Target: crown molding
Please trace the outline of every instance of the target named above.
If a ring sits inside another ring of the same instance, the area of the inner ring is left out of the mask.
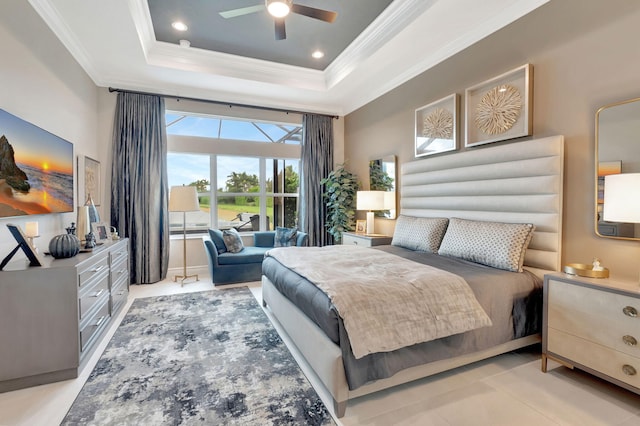
[[[327,68],[325,74],[328,89],[333,87],[347,77],[367,59],[427,10],[439,0],[394,0]]]

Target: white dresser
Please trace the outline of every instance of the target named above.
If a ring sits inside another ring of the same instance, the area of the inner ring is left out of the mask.
[[[640,284],[604,279],[591,279],[558,273],[545,275],[544,284],[543,336],[542,349],[542,371],[547,372],[547,358],[555,360],[571,368],[576,367],[637,393],[640,393]]]

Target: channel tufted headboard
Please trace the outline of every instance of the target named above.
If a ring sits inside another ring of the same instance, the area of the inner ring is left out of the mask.
[[[526,253],[524,264],[531,271],[539,275],[550,270],[557,271],[561,265],[564,148],[564,136],[550,137],[484,148],[477,148],[459,153],[404,163],[401,168],[401,214],[422,217],[446,217],[516,223],[533,223],[536,227],[532,240]]]

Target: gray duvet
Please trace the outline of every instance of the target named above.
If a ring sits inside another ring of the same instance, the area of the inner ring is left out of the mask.
[[[313,321],[341,348],[349,387],[353,390],[370,381],[389,377],[401,370],[410,367],[483,350],[539,331],[541,322],[542,288],[541,280],[527,271],[520,273],[509,272],[453,258],[409,250],[395,246],[382,246],[376,248],[404,258],[448,271],[464,278],[473,291],[478,301],[493,323],[492,327],[486,327],[389,352],[375,353],[356,360],[352,353],[349,340],[341,320],[326,294],[304,278],[280,264],[277,260],[267,257],[263,263],[263,272],[280,292],[297,306]],[[392,292],[393,283],[389,283]]]

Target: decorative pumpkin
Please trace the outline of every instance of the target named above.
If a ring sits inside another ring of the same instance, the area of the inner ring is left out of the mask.
[[[55,258],[69,258],[74,256],[78,254],[80,250],[80,241],[75,235],[69,234],[63,234],[56,236],[50,241],[49,246],[49,251],[51,255]]]

